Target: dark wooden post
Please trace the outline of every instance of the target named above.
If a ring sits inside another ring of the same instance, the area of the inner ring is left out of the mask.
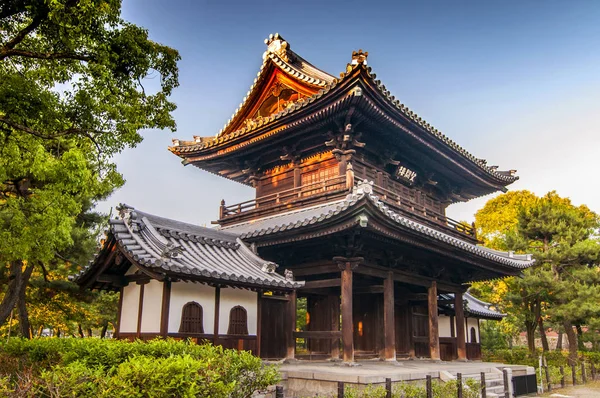
[[[433,398],[432,383],[432,379],[431,375],[426,375],[426,394],[427,398]]]
[[[329,302],[331,306],[332,320],[331,326],[331,330],[336,331],[340,330],[340,296],[329,296]],[[340,347],[340,342],[339,338],[334,338],[331,342],[331,359],[335,360],[339,360],[340,354],[339,345]]]
[[[457,398],[463,398],[463,390],[462,377],[462,373],[457,373]]]
[[[587,380],[585,365],[585,362],[583,362],[581,363],[582,379],[582,383],[585,384],[586,384]]]
[[[510,396],[510,392],[508,372],[507,369],[503,369],[503,381],[505,394],[505,398],[511,398]]]
[[[218,346],[219,342],[219,333],[220,311],[220,286],[216,286],[215,289],[215,301],[214,316],[213,339],[213,344]]]
[[[548,366],[545,366],[545,372],[547,384],[548,391],[551,391],[552,389],[551,383],[550,374]]]
[[[463,361],[467,360],[465,329],[466,328],[462,326],[465,324],[464,312],[463,299],[463,292],[455,292],[455,300],[454,304],[456,319],[456,326],[457,348],[457,354],[458,360]]]
[[[392,398],[392,382],[391,378],[386,378],[386,383],[385,381],[386,387],[386,398]]]
[[[286,360],[295,360],[295,349],[296,341],[294,335],[295,328],[296,324],[296,292],[295,290],[289,293],[289,301],[287,307],[287,328],[286,335],[287,347]]]
[[[428,303],[429,325],[429,338],[430,358],[433,360],[440,360],[439,332],[438,317],[438,308],[437,285],[435,281],[433,281],[428,289]]]
[[[275,397],[278,398],[284,398],[284,393],[283,386],[276,386],[276,392]]]
[[[487,398],[486,383],[485,376],[485,372],[481,372],[480,375],[480,379],[481,387],[480,385],[481,393],[481,398]]]
[[[161,308],[161,312],[160,335],[163,337],[167,337],[168,335],[169,311],[170,309],[171,285],[171,281],[166,279],[163,283],[162,302]]]
[[[573,386],[577,385],[576,384],[576,368],[575,364],[572,364],[571,366],[572,374],[572,378]]]
[[[389,272],[387,277],[384,281],[384,324],[385,346],[385,360],[392,361],[396,361],[395,334],[395,324],[394,309],[395,305],[394,300],[394,287],[393,272]]]
[[[345,390],[344,382],[338,382],[338,398],[344,398]]]
[[[565,380],[565,376],[564,367],[562,366],[560,366],[561,382],[561,388],[565,388],[566,383]]]
[[[363,259],[361,258],[355,258],[335,257],[334,259],[341,271],[341,306],[342,328],[343,362],[354,362],[353,330],[353,271]]]

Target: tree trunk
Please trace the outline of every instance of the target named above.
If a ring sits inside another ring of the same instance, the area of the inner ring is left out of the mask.
[[[531,322],[525,322],[526,330],[527,341],[528,347],[530,354],[535,354],[535,334],[536,324]]]
[[[578,350],[582,351],[586,350],[585,349],[583,338],[583,333],[581,325],[576,325],[577,335],[577,340]]]
[[[61,337],[61,331],[59,327],[56,332],[56,337],[59,338]]]
[[[81,338],[84,338],[85,337],[83,331],[81,324],[78,324],[78,333]]]
[[[10,263],[10,272],[8,286],[1,303],[0,304],[0,325],[4,324],[10,316],[11,311],[15,308],[22,288],[26,288],[30,277],[34,267],[33,264],[27,266],[23,272],[23,261],[17,260]]]
[[[556,347],[556,351],[562,351],[563,347],[563,331],[561,330],[559,330],[558,334],[558,338]]]
[[[549,350],[549,346],[548,341],[544,327],[542,318],[540,316],[538,319],[538,323],[541,339],[542,344],[543,352],[548,352]]]
[[[28,339],[32,339],[31,327],[29,319],[28,314],[26,303],[26,285],[22,284],[17,302],[17,307],[19,315],[19,321],[20,329],[22,337]]]
[[[101,330],[100,338],[105,338],[108,327],[108,322],[105,322]]]
[[[87,337],[93,337],[92,330],[91,328],[87,328]]]
[[[577,360],[577,336],[573,329],[573,327],[570,321],[564,321],[563,324],[568,339],[569,347],[569,365],[576,364]]]

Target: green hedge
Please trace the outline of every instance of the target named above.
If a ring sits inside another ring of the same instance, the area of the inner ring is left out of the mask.
[[[392,398],[427,398],[427,393],[425,384],[421,382],[415,382],[411,383],[403,382],[394,385],[392,391]],[[344,391],[344,398],[386,398],[386,389],[382,386],[374,386],[370,385],[363,389],[356,388],[348,384]],[[432,383],[432,394],[433,398],[440,398],[457,397],[458,385],[457,381],[441,382],[435,379]],[[463,379],[463,398],[479,398],[481,386],[479,382],[473,379]]]
[[[537,368],[539,365],[539,356],[543,354],[546,359],[547,365],[557,367],[564,366],[565,368],[569,367],[568,356],[568,351],[551,351],[544,353],[539,348],[534,355],[530,355],[527,347],[516,347],[511,349],[482,350],[482,360],[489,362],[498,362],[506,364],[515,364],[531,366]],[[589,364],[593,363],[597,368],[600,367],[600,353],[596,352],[578,351],[578,367],[581,362],[585,362]]]
[[[6,343],[0,343],[0,397],[34,396],[39,397],[190,397],[250,397],[254,392],[263,390],[279,381],[279,373],[276,367],[263,365],[260,359],[247,352],[231,350],[209,344],[198,345],[188,342],[158,339],[147,342],[130,342],[118,340],[41,338],[32,340],[13,339]]]

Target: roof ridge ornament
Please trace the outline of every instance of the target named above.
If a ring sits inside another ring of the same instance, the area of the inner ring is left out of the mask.
[[[356,65],[360,64],[367,65],[368,52],[361,49],[357,50],[359,51],[353,51],[352,54],[352,58],[351,65]]]
[[[273,34],[272,34],[264,41],[267,46],[267,50],[263,56],[263,59],[267,57],[269,53],[274,54],[278,56],[283,60],[288,63],[292,63],[295,59],[294,55],[291,51],[289,43],[282,38],[278,33]]]

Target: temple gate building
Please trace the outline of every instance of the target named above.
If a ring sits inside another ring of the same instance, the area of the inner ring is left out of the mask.
[[[267,359],[302,357],[342,359],[348,363],[360,358],[395,359],[417,357],[447,360],[479,359],[479,319],[499,319],[503,316],[467,293],[468,283],[516,275],[533,263],[531,256],[491,250],[480,246],[474,227],[446,217],[446,206],[506,189],[515,179],[514,170],[502,171],[467,152],[393,97],[367,65],[368,53],[358,50],[338,78],[326,73],[296,54],[282,37],[276,34],[266,40],[267,48],[256,80],[232,117],[215,137],[194,136],[191,141],[175,140],[169,150],[190,165],[255,188],[255,198],[238,204],[221,201],[215,228],[205,228],[151,215],[127,206],[120,207],[120,218],[112,220],[106,241],[94,261],[74,278],[83,287],[121,291],[117,334],[120,338],[191,337],[253,352]],[[306,299],[306,328],[297,331],[297,300]],[[297,339],[304,339],[304,349],[296,351]]]

